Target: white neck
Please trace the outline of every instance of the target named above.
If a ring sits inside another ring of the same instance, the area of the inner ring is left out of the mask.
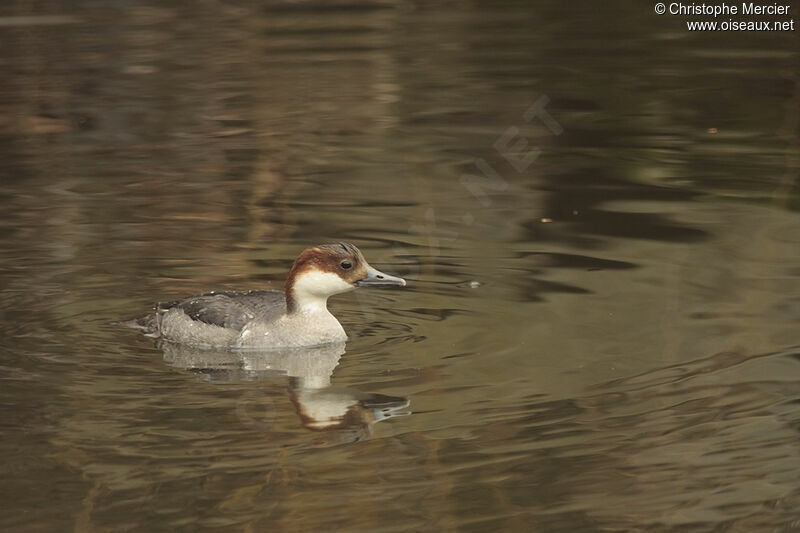
[[[318,312],[327,312],[327,299],[332,295],[352,290],[356,288],[334,273],[314,270],[300,274],[295,281],[291,291],[295,312],[313,313]]]

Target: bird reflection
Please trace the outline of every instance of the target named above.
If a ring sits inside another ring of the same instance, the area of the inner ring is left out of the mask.
[[[331,386],[331,376],[345,350],[345,342],[316,347],[275,351],[240,351],[206,350],[163,342],[161,346],[165,361],[172,366],[199,373],[212,382],[229,383],[287,376],[289,380],[289,395],[303,426],[307,429],[318,433],[315,443],[329,445],[361,440],[371,437],[374,423],[394,417],[411,414],[406,410],[410,402],[407,398],[364,392],[353,389]]]

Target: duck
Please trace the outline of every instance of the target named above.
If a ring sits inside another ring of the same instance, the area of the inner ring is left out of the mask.
[[[152,313],[126,324],[142,331],[147,336],[174,343],[203,348],[254,349],[259,350],[309,347],[347,341],[348,337],[339,321],[327,308],[327,298],[363,287],[402,287],[407,285],[404,279],[383,273],[370,265],[356,246],[345,241],[332,244],[323,244],[303,250],[294,262],[285,281],[284,290],[213,291],[170,302],[155,304]]]

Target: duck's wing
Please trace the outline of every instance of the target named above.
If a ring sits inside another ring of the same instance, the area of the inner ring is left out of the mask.
[[[276,319],[284,314],[286,310],[285,295],[279,291],[226,291],[202,294],[180,301],[158,305],[158,311],[162,312],[176,308],[181,310],[193,320],[230,329],[240,330],[249,322],[254,319],[267,322]]]

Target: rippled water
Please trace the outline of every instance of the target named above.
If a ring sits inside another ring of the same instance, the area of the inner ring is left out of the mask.
[[[601,8],[545,1],[536,3],[253,2],[127,2],[48,2],[35,9],[18,0],[0,7],[0,57],[5,75],[0,91],[0,386],[3,531],[485,531],[800,531],[800,79],[797,34],[687,33],[676,19],[656,17],[650,5],[612,2]],[[226,354],[165,347],[114,324],[162,301],[212,289],[279,287],[296,254],[308,244],[352,240],[377,268],[409,279],[405,290],[359,291],[330,301],[352,338],[345,346],[292,354]]]

